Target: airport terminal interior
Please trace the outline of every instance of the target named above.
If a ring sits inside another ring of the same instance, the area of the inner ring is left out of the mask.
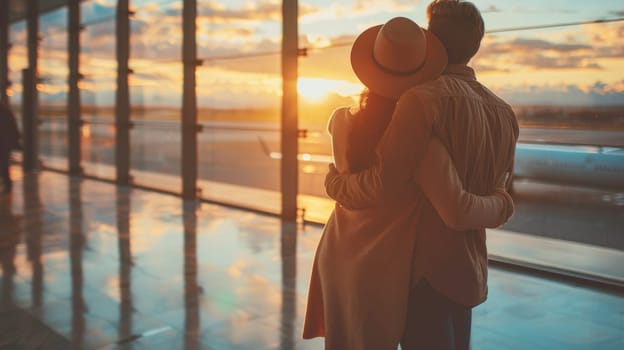
[[[406,13],[424,24],[427,1],[347,1],[339,3],[325,0],[266,1],[216,0],[9,0],[0,2],[0,82],[3,99],[15,115],[21,135],[21,149],[12,153],[12,188],[0,187],[0,349],[97,349],[322,350],[323,338],[301,339],[313,260],[324,226],[336,204],[325,193],[324,178],[333,159],[326,121],[334,108],[356,103],[362,88],[349,67],[349,50],[357,34],[368,26]],[[498,3],[475,0],[487,24],[481,51],[472,63],[480,80],[511,103],[520,124],[512,189],[516,214],[502,227],[487,230],[489,269],[487,301],[473,309],[471,348],[477,350],[624,350],[624,74],[624,9],[618,1],[607,0],[600,6],[583,1],[554,2],[547,10],[535,0]]]

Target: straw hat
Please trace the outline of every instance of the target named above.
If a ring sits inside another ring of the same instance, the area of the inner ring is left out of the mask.
[[[446,66],[448,61],[446,50],[438,38],[429,31],[419,27],[416,23],[406,17],[394,17],[384,24],[372,27],[366,30],[358,36],[353,45],[351,52],[351,62],[353,70],[362,83],[372,91],[386,97],[397,98],[404,92],[411,87],[436,78],[440,75]]]

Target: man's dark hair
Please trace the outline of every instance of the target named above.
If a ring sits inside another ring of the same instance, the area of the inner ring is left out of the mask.
[[[484,34],[484,23],[480,12],[473,3],[459,0],[435,0],[427,6],[428,29],[439,38],[446,48],[448,55],[449,64],[466,64],[475,55],[479,48]]]

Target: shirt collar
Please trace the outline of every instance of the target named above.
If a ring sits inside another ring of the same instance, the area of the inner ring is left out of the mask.
[[[476,76],[474,70],[470,67],[464,64],[448,64],[446,68],[443,73],[445,75],[452,75],[462,79],[469,80],[476,80]]]

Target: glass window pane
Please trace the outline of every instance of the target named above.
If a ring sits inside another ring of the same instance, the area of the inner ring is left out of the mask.
[[[519,244],[538,238],[538,243],[528,246],[525,257],[513,257],[536,261],[561,257],[559,253],[577,244],[589,255],[596,246],[622,252],[624,248],[620,226],[624,219],[624,116],[624,69],[622,33],[624,29],[615,1],[606,1],[599,6],[585,1],[556,2],[546,7],[538,1],[492,3],[476,0],[475,4],[482,10],[486,31],[479,53],[469,64],[475,69],[478,80],[512,105],[520,122],[520,139],[516,153],[514,192],[516,212],[512,219],[499,230],[491,230],[492,253],[503,256],[515,254],[510,244],[495,244],[497,237],[510,237]],[[300,46],[308,48],[307,55],[299,60],[299,120],[301,128],[308,130],[307,137],[300,139],[300,196],[308,219],[325,222],[334,202],[324,200],[323,182],[331,156],[330,139],[325,130],[327,119],[334,108],[341,106],[356,106],[361,85],[352,72],[349,59],[351,45],[356,36],[365,29],[396,16],[408,16],[426,28],[426,7],[429,2],[368,1],[364,7],[358,2],[333,3],[323,0],[301,0],[300,5]],[[579,269],[578,260],[563,257],[560,261],[549,260],[549,264],[566,269]],[[594,265],[607,264],[601,257],[594,257]]]
[[[109,3],[90,1],[81,3],[81,16],[84,29],[81,33],[80,40],[80,71],[84,77],[79,83],[81,102],[81,116],[84,121],[81,134],[82,156],[82,167],[87,175],[108,179],[115,179],[115,98],[117,71],[117,65],[115,51],[115,3]]]
[[[605,0],[600,7],[588,1],[556,1],[547,7],[535,0],[492,4],[482,0],[475,0],[485,19],[486,33],[477,56],[469,64],[476,69],[477,79],[512,105],[520,122],[520,141],[517,146],[514,188],[516,215],[500,230],[491,230],[492,237],[555,239],[555,247],[543,240],[527,249],[528,259],[539,259],[540,253],[551,258],[561,244],[578,243],[589,251],[597,246],[618,251],[624,250],[621,232],[624,180],[624,44],[621,39],[624,29],[615,0]],[[203,64],[197,71],[198,118],[203,130],[199,135],[199,182],[203,198],[278,213],[280,197],[281,12],[280,2],[219,1],[199,0],[198,5],[197,53]],[[299,0],[299,30],[302,55],[299,60],[299,203],[307,219],[324,223],[334,205],[322,188],[328,163],[332,162],[330,138],[325,127],[332,110],[342,106],[356,106],[363,87],[352,71],[349,58],[351,45],[360,31],[396,16],[408,16],[426,28],[426,2],[386,1],[382,0],[339,2],[324,0]],[[181,192],[181,156],[182,46],[181,0],[134,0],[132,4],[130,86],[132,131],[130,155],[134,180],[139,185]],[[87,174],[114,179],[116,62],[115,51],[115,0],[81,1],[82,19],[80,71],[85,75],[81,81],[83,165]],[[66,170],[67,144],[67,8],[63,8],[41,15],[40,78],[39,86],[41,155],[46,165]],[[27,67],[26,26],[23,20],[10,25],[10,96],[16,115],[21,116],[22,70]],[[514,253],[498,251],[505,245],[493,245],[495,254]],[[575,263],[569,261],[563,267],[572,269]]]
[[[512,105],[520,122],[520,137],[516,152],[514,191],[517,211],[511,221],[504,226],[503,230],[535,237],[547,237],[561,240],[624,250],[624,243],[617,232],[623,217],[621,213],[624,166],[624,117],[624,92],[622,88],[621,59],[614,59],[613,52],[623,50],[624,46],[612,35],[623,28],[621,23],[598,23],[536,30],[515,30],[485,35],[480,54],[472,61],[480,80]],[[532,19],[531,23],[551,23],[552,21]],[[578,10],[582,5],[571,6]],[[536,252],[546,248],[537,247]]]
[[[277,213],[280,211],[280,116],[281,90],[280,50],[281,36],[281,5],[269,6],[260,10],[260,3],[198,1],[199,18],[198,23],[198,55],[204,62],[197,72],[199,120],[204,130],[199,136],[199,183],[204,198]]]
[[[68,42],[67,27],[67,8],[62,8],[45,14],[40,17],[40,30],[43,34],[39,49],[39,81],[37,86],[39,94],[39,147],[40,157],[44,167],[66,170],[68,166],[67,153],[67,98],[68,88],[67,84],[68,72],[68,57],[67,46]]]
[[[181,63],[182,27],[181,15],[182,1],[133,1],[132,5],[136,14],[131,19],[131,31],[130,66],[134,73],[130,77],[131,118],[134,124],[131,134],[131,165],[134,182],[140,185],[181,193],[181,113],[183,78],[183,67]]]
[[[339,11],[338,7],[348,7],[348,4],[334,7],[328,6],[327,1],[313,0],[303,0],[301,4],[302,11],[300,23],[300,47],[307,47],[307,55],[299,59],[299,127],[307,131],[304,138],[300,138],[299,147],[300,156],[299,177],[300,204],[305,210],[306,219],[324,222],[328,217],[335,204],[325,194],[324,181],[329,163],[333,162],[331,146],[331,138],[327,130],[327,123],[331,114],[336,108],[357,105],[359,96],[364,87],[354,74],[350,64],[350,51],[353,40],[361,30],[372,24],[371,13],[365,14],[357,13],[346,21],[329,20],[328,14],[334,11]],[[370,1],[366,5],[378,9],[389,5],[384,1]],[[390,14],[384,13],[376,16],[378,22],[385,20]]]
[[[26,21],[19,21],[10,25],[9,30],[9,39],[11,46],[8,54],[9,78],[11,85],[7,91],[12,109],[21,128],[22,116],[22,96],[23,92],[22,81],[22,70],[28,67],[26,28]]]

